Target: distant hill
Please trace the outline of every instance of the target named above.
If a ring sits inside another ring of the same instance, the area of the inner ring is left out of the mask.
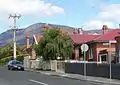
[[[31,37],[31,41],[32,43],[32,38],[33,34],[43,34],[43,28],[45,24],[46,23],[37,23],[32,25],[31,25],[26,28],[20,29],[17,30],[16,34],[16,38],[17,44],[21,45],[25,45],[26,41],[26,40],[25,36],[28,35]],[[7,30],[7,31],[0,34],[0,47],[4,46],[8,44],[12,43],[13,39],[13,31],[11,30]],[[61,28],[67,31],[73,31],[74,27],[71,27],[63,25],[49,24],[48,23],[49,27],[54,28],[59,27],[57,28]],[[85,31],[85,30],[82,32],[89,34],[87,33],[91,34],[95,33],[100,34],[102,33],[102,30],[91,30]]]
[[[7,30],[7,31],[0,34],[0,47],[4,46],[8,44],[12,43],[13,39],[13,30]],[[20,37],[24,37],[23,32],[24,34],[24,29],[19,29],[16,33],[16,39],[18,40],[22,38]]]

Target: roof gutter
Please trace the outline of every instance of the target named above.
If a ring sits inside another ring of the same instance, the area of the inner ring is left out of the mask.
[[[94,41],[87,42],[90,43],[95,43],[99,42],[108,43],[108,42],[113,43],[117,43],[116,40],[96,40],[98,41],[94,40]]]

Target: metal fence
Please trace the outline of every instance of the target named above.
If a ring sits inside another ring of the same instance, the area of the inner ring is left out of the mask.
[[[88,76],[103,77],[109,78],[110,76],[110,72],[109,68],[110,68],[109,64],[104,64],[90,63],[86,63],[86,75]],[[65,72],[68,73],[79,74],[84,75],[84,63],[66,63],[65,66]],[[120,64],[112,64],[111,66],[112,70],[111,71],[111,75],[113,79],[120,79],[120,72],[119,74],[120,70]]]

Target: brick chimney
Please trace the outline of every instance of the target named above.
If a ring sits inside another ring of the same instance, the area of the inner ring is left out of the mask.
[[[75,27],[73,30],[73,34],[78,34],[78,31]]]
[[[107,25],[103,25],[102,30],[103,30],[103,34],[107,33],[108,31],[108,29]]]
[[[30,46],[30,36],[26,36],[26,48],[29,48]]]
[[[120,29],[120,25],[119,23],[119,27]]]
[[[82,35],[83,33],[83,32],[82,28],[78,28],[78,34]]]
[[[49,28],[48,24],[45,24],[44,26],[44,30],[50,29]]]

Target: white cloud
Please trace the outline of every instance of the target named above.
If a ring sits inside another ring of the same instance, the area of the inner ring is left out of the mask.
[[[10,13],[20,13],[24,15],[37,15],[35,14],[40,15],[48,16],[53,15],[59,13],[64,13],[64,9],[55,5],[53,5],[50,3],[46,3],[42,0],[1,0],[0,3],[0,13],[5,13],[3,14]]]
[[[113,20],[117,21],[120,20],[120,4],[113,4],[109,5],[105,7],[104,6],[98,16],[100,19],[107,20]]]
[[[100,11],[96,17],[93,18],[95,19],[89,20],[89,21],[85,23],[86,27],[92,29],[99,29],[105,24],[106,26],[107,24],[109,28],[115,28],[116,24],[120,21],[120,4],[109,4],[109,5],[102,7]]]
[[[95,29],[101,29],[103,25],[106,25],[111,28],[115,27],[113,23],[108,21],[96,20],[92,20],[87,23],[86,24],[86,28]]]

